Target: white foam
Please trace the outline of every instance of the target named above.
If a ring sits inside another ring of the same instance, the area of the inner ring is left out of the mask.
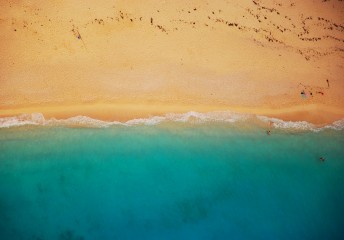
[[[245,114],[240,114],[227,111],[201,113],[192,111],[187,113],[179,114],[171,113],[166,115],[167,120],[178,122],[193,122],[197,123],[210,122],[235,122],[241,120],[245,120],[250,116]]]
[[[270,124],[272,127],[282,129],[292,129],[306,131],[319,131],[327,129],[338,130],[344,130],[344,118],[329,125],[323,127],[319,127],[305,121],[284,121],[280,119],[250,114],[244,114],[226,111],[210,112],[202,113],[191,111],[186,113],[171,113],[161,116],[154,116],[146,118],[133,119],[125,122],[109,121],[104,121],[84,116],[77,116],[66,119],[58,119],[52,118],[46,120],[42,113],[23,114],[16,116],[0,118],[0,128],[7,128],[28,125],[55,126],[66,126],[89,127],[103,128],[115,125],[129,126],[142,125],[148,125],[148,126],[160,124],[164,122],[186,122],[196,124],[211,122],[221,122],[228,123],[243,122],[247,120],[257,120],[265,124]]]
[[[94,127],[108,127],[117,123],[120,124],[119,122],[109,122],[91,118],[86,116],[77,116],[66,119],[57,119],[53,118],[46,121],[45,121],[44,125],[54,126],[58,125],[69,126],[75,126]]]
[[[161,116],[154,116],[150,118],[146,118],[134,119],[130,120],[124,123],[124,125],[130,126],[137,125],[156,125],[166,120],[166,118]]]
[[[43,114],[39,113],[32,113],[30,114],[22,114],[17,116],[0,118],[0,128],[6,128],[18,126],[31,125],[40,125],[44,124],[45,120]]]
[[[258,119],[266,123],[271,123],[273,127],[277,128],[286,129],[291,129],[308,131],[312,131],[317,132],[328,129],[337,130],[339,131],[344,129],[344,118],[340,120],[336,121],[331,124],[322,127],[318,127],[315,125],[311,123],[304,121],[294,121],[296,122],[290,121],[284,121],[280,119],[265,117],[267,116],[257,116]]]
[[[294,121],[296,122],[290,121],[284,121],[280,119],[267,117],[265,116],[257,116],[258,119],[266,123],[272,124],[272,126],[276,128],[287,129],[307,130],[311,130],[320,129],[315,126],[315,125],[305,121]]]
[[[331,124],[324,127],[322,128],[326,129],[341,130],[343,130],[344,128],[344,119],[343,119],[336,121]]]

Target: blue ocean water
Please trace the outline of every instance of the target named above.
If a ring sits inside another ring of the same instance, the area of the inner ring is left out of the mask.
[[[317,133],[282,130],[273,130],[271,136],[267,136],[264,130],[257,126],[240,127],[228,124],[202,124],[175,123],[152,126],[116,126],[107,128],[27,127],[0,129],[0,239],[167,239],[344,239],[344,131],[325,130]],[[320,155],[326,157],[325,163],[319,160]]]

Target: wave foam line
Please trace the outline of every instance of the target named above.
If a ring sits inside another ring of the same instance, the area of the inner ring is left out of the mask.
[[[305,121],[298,121],[294,122],[290,121],[284,121],[280,119],[250,114],[243,114],[226,111],[202,113],[192,111],[180,114],[174,113],[169,113],[163,116],[155,116],[148,118],[133,119],[125,122],[111,121],[104,121],[84,116],[77,116],[66,119],[58,119],[52,118],[46,120],[42,113],[21,114],[17,116],[0,118],[0,128],[7,128],[28,125],[55,126],[67,126],[90,127],[99,127],[97,128],[109,127],[115,125],[129,126],[142,125],[156,125],[165,122],[185,122],[196,123],[217,122],[232,123],[258,119],[261,122],[265,124],[269,124],[275,128],[286,129],[291,129],[311,131],[319,131],[327,129],[340,130],[344,129],[344,119],[337,121],[323,127],[319,127]]]
[[[274,128],[287,129],[294,129],[308,131],[316,131],[316,132],[327,129],[338,130],[343,130],[344,128],[344,118],[340,120],[336,121],[331,124],[322,127],[318,127],[315,125],[306,121],[285,121],[280,119],[267,117],[265,116],[257,116],[258,119],[263,122],[271,124]]]

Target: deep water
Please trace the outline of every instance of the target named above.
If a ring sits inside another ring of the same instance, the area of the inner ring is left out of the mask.
[[[0,240],[31,239],[222,239],[344,239],[344,131],[325,130],[318,133],[273,130],[271,136],[266,135],[264,129],[257,127],[241,127],[228,124],[182,124],[177,123],[168,125],[100,128],[30,127],[0,129]],[[326,157],[325,163],[319,160],[320,155]]]

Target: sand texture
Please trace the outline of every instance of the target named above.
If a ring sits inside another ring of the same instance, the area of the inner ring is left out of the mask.
[[[230,110],[268,115],[288,120],[305,120],[315,123],[327,123],[344,117],[344,1],[327,0],[268,1],[217,1],[146,1],[132,0],[120,1],[100,0],[66,1],[62,0],[46,1],[12,1],[2,0],[0,4],[0,116],[8,116],[28,112],[40,112],[49,117],[67,117],[78,115],[87,115],[101,119],[118,120],[171,112]]]

